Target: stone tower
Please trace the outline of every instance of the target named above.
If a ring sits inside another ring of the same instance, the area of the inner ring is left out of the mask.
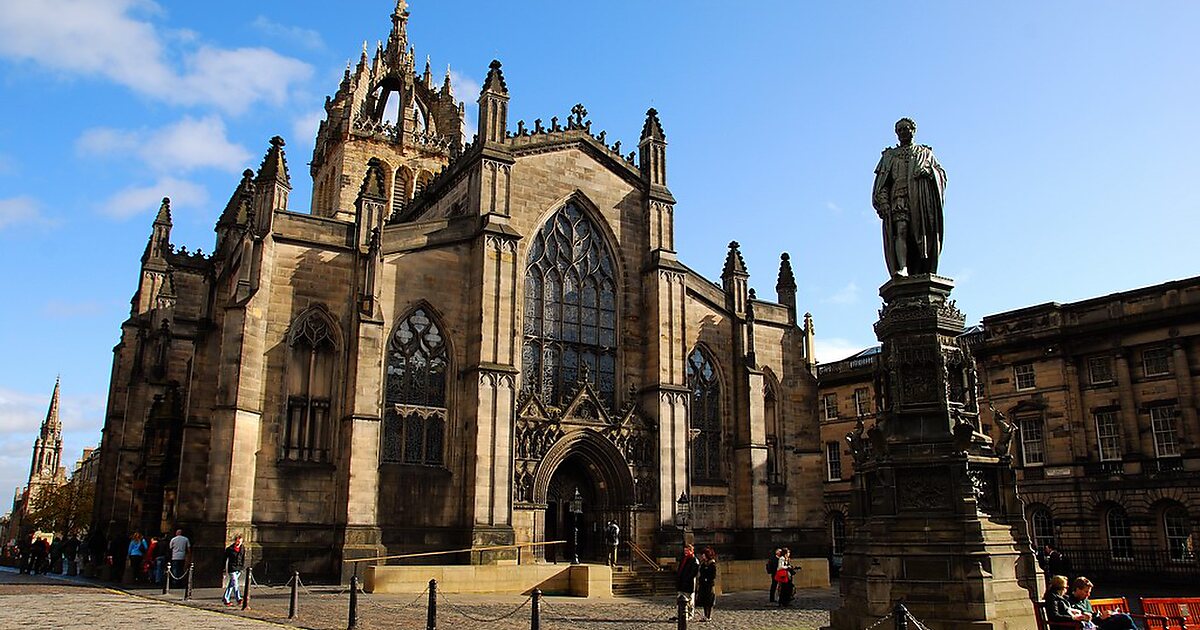
[[[380,42],[371,58],[365,41],[358,64],[352,68],[348,65],[336,94],[325,101],[326,119],[320,123],[311,163],[313,182],[312,215],[353,221],[356,196],[367,173],[369,159],[377,157],[386,176],[385,183],[391,214],[401,212],[438,172],[463,150],[464,105],[454,99],[449,68],[440,86],[434,84],[428,59],[420,76],[415,71],[415,50],[409,46],[407,31],[408,14],[406,0],[399,0],[391,16],[392,26],[386,45]]]
[[[31,488],[40,482],[52,481],[60,474],[59,469],[62,450],[62,426],[59,416],[59,400],[60,382],[56,378],[56,382],[46,417],[41,426],[39,434],[33,447],[29,477],[29,484]]]

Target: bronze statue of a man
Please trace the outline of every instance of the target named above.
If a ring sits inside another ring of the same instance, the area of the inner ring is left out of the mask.
[[[875,172],[872,203],[883,224],[884,255],[889,273],[892,277],[913,274],[936,273],[943,237],[943,207],[946,173],[937,161],[930,146],[912,144],[917,125],[911,118],[901,118],[894,127],[900,144],[884,150]]]

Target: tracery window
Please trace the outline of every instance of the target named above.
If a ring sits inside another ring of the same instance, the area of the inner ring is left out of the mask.
[[[289,334],[289,356],[287,368],[287,409],[282,432],[280,458],[288,461],[331,462],[331,436],[330,413],[334,358],[337,346],[335,332],[329,319],[318,311],[312,311],[292,324]]]
[[[717,482],[721,480],[721,450],[720,383],[712,360],[700,347],[696,347],[688,357],[686,372],[688,385],[691,391],[691,397],[689,410],[691,429],[694,435],[692,442],[692,478],[697,481]]]
[[[448,353],[442,331],[426,309],[418,307],[397,325],[389,341],[386,370],[384,427],[381,459],[385,462],[440,466],[444,463],[444,446]]]
[[[525,298],[522,391],[537,396],[542,403],[556,407],[565,406],[584,375],[599,397],[602,405],[615,410],[616,368],[616,280],[612,258],[597,227],[575,204],[569,203],[551,217],[534,237],[529,253],[525,281]]]

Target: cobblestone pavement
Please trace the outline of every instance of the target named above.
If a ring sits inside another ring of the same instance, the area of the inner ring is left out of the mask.
[[[185,628],[189,630],[264,630],[281,626],[252,619],[239,619],[169,602],[157,601],[102,587],[47,577],[19,575],[16,571],[1,569],[0,574],[0,628],[77,629],[100,630],[126,630],[130,628]]]
[[[252,586],[248,611],[222,605],[220,588],[197,588],[192,599],[185,602],[178,590],[164,596],[155,589],[131,590],[132,595],[90,587],[91,581],[48,578],[45,585],[16,588],[53,588],[73,595],[70,600],[56,596],[54,604],[32,590],[13,592],[3,581],[16,575],[0,572],[0,627],[20,627],[7,621],[29,619],[35,614],[41,622],[29,627],[74,627],[57,623],[46,625],[45,619],[93,617],[98,609],[118,627],[87,623],[87,628],[168,627],[198,630],[210,628],[267,628],[277,623],[316,630],[341,630],[347,627],[349,594],[346,587],[306,586],[300,590],[300,610],[295,620],[288,620],[289,587],[283,586]],[[782,609],[767,603],[765,592],[736,593],[720,596],[711,622],[693,621],[688,627],[709,630],[814,630],[829,623],[829,611],[839,606],[840,598],[834,589],[802,589],[790,608]],[[674,602],[671,596],[590,600],[569,597],[548,596],[542,598],[541,627],[547,630],[634,630],[646,628],[673,629]],[[438,627],[454,630],[489,630],[530,628],[530,599],[524,596],[440,594],[438,598]],[[428,595],[359,594],[357,628],[371,630],[386,628],[425,630]],[[161,623],[138,623],[147,618]],[[171,615],[196,615],[188,618]]]

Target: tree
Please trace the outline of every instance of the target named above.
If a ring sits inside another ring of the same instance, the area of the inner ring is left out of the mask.
[[[87,527],[90,523],[92,512],[95,484],[73,479],[62,485],[44,485],[31,498],[29,511],[24,523],[38,530],[66,534],[79,532]]]

